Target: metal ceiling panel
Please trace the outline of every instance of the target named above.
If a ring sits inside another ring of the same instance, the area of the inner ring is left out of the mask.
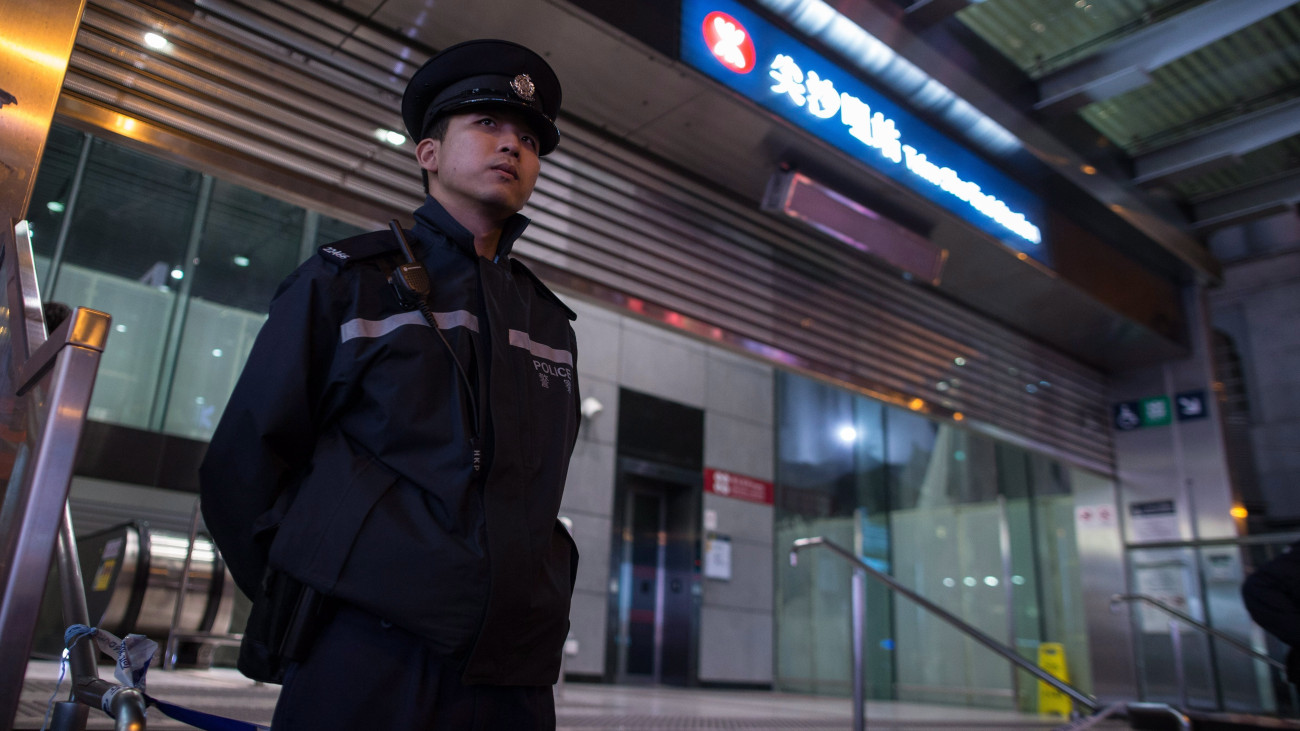
[[[1300,95],[1300,4],[1292,7],[1151,72],[1152,84],[1106,101],[1096,103],[1082,109],[1081,116],[1128,153],[1137,154],[1167,146],[1245,114],[1267,109]]]
[[[1244,5],[1236,0],[1213,0],[1150,25],[1108,45],[1105,49],[1045,76],[1040,81],[1041,100],[1034,107],[1041,110],[1061,107],[1073,107],[1113,97],[1149,83],[1151,71],[1250,26],[1290,5],[1294,0],[1256,0]]]
[[[1032,77],[1038,78],[1067,66],[1157,22],[1202,4],[1210,0],[985,0],[961,11],[955,16]]]
[[[955,220],[935,212],[935,240],[959,253],[960,265],[948,271],[1017,310],[1007,315],[1028,322],[1035,311],[1044,311],[1042,340],[1032,339],[929,287],[912,283],[848,246],[756,212],[754,203],[711,180],[662,164],[592,123],[561,118],[565,141],[548,159],[528,213],[536,221],[518,250],[562,287],[615,303],[691,333],[937,416],[963,413],[966,423],[1100,471],[1112,470],[1105,378],[1099,371],[1043,342],[1082,342],[1091,359],[1128,354],[1126,339],[1163,343],[1073,287],[978,238]],[[334,191],[331,214],[365,224],[364,215],[405,215],[416,202],[410,143],[398,150],[375,140],[374,126],[396,124],[397,99],[387,69],[421,62],[417,50],[393,45],[374,56],[382,29],[345,30],[326,22],[319,34],[279,13],[248,14],[246,8],[286,4],[207,0],[192,22],[178,22],[127,0],[92,0],[65,87],[64,112],[184,159],[198,158],[243,179],[275,181],[268,187],[292,198],[305,188]],[[589,70],[571,109],[588,110],[675,159],[694,150],[722,168],[714,172],[729,182],[761,170],[760,188],[778,146],[805,145],[812,155],[836,156],[660,59],[647,59],[635,44],[617,43],[559,5],[505,2],[544,51],[563,69],[626,62],[630,97]],[[458,7],[421,27],[446,29],[449,22],[474,15],[479,25],[420,37],[419,47],[462,40],[465,34],[496,35],[478,5],[473,14]],[[162,29],[175,46],[169,53],[146,52],[139,40],[147,29]],[[617,46],[610,59],[591,65],[583,49]],[[649,68],[669,73],[661,86],[635,76]],[[1084,333],[1062,332],[1059,321],[1074,322]],[[198,148],[216,149],[225,158],[207,157]],[[702,119],[703,110],[716,110],[720,118]],[[656,109],[639,122],[637,109]]]
[[[1287,101],[1254,114],[1243,116],[1177,144],[1139,156],[1134,161],[1136,183],[1145,184],[1176,176],[1186,178],[1199,170],[1221,167],[1254,150],[1300,135],[1300,98]]]

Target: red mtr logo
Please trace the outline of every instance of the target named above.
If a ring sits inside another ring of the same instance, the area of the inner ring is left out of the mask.
[[[756,53],[750,34],[738,21],[728,14],[715,10],[705,18],[702,29],[705,42],[713,55],[729,70],[743,74],[752,70],[756,62]]]

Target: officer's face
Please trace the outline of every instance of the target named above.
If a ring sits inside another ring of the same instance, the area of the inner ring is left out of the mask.
[[[490,108],[449,116],[447,131],[443,140],[424,139],[417,145],[417,156],[423,168],[429,172],[429,193],[455,216],[468,215],[483,216],[499,221],[520,210],[531,196],[540,168],[537,137],[523,116],[507,109]]]

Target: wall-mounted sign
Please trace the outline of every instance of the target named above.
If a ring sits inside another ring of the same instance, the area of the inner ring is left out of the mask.
[[[682,0],[681,56],[686,63],[984,230],[1012,248],[1048,264],[1041,227],[1045,214],[1040,199],[968,150],[928,126],[877,91],[733,0]]]
[[[747,501],[770,505],[774,503],[774,489],[772,483],[743,475],[707,468],[704,471],[705,491],[718,495]]]
[[[1172,420],[1172,414],[1169,397],[1165,396],[1159,396],[1142,399],[1139,403],[1142,415],[1143,426],[1162,426],[1170,424]]]
[[[1167,499],[1131,503],[1129,506],[1130,524],[1133,540],[1137,542],[1176,540],[1180,538],[1179,520],[1175,500]]]
[[[1134,430],[1142,426],[1138,401],[1116,403],[1113,408],[1113,424],[1115,429],[1119,431],[1129,431]]]
[[[1130,431],[1145,427],[1165,426],[1171,423],[1173,413],[1170,400],[1167,396],[1157,396],[1138,400],[1115,403],[1112,414],[1114,428],[1118,431]]]
[[[1081,529],[1092,528],[1114,528],[1117,524],[1116,510],[1113,505],[1102,504],[1096,505],[1078,506],[1075,510],[1076,526]]]
[[[1175,395],[1174,402],[1179,421],[1186,421],[1207,418],[1209,408],[1205,389],[1182,392]]]
[[[731,540],[729,536],[713,533],[709,533],[706,538],[704,554],[704,574],[706,578],[729,581],[732,577],[732,561]]]

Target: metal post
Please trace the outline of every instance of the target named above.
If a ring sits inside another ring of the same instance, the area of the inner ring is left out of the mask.
[[[1175,677],[1180,701],[1180,705],[1183,709],[1188,707],[1188,698],[1182,647],[1180,623],[1175,620],[1170,620],[1169,624]]]
[[[48,373],[48,386],[40,408],[50,410],[43,415],[27,414],[33,422],[44,421],[30,451],[23,450],[7,487],[4,534],[0,536],[0,579],[3,599],[0,606],[0,678],[18,678],[26,664],[45,581],[57,543],[57,535],[66,504],[73,465],[93,387],[100,356],[110,321],[107,314],[79,307],[49,341],[30,357],[14,382],[22,395]],[[6,681],[0,684],[0,727],[12,723],[18,707],[18,685]]]
[[[853,681],[853,731],[862,731],[866,728],[864,687],[865,680],[863,650],[865,615],[865,593],[866,573],[859,568],[855,568],[852,575],[851,592],[851,602]]]
[[[65,503],[63,520],[60,528],[57,559],[65,625],[79,624],[90,625],[88,610],[70,511]],[[69,650],[69,664],[74,684],[78,678],[98,678],[94,645],[90,640],[82,640]],[[81,731],[86,728],[89,706],[73,701],[53,727],[58,731]]]
[[[150,428],[156,431],[164,431],[166,424],[166,414],[169,404],[188,311],[193,282],[197,274],[197,262],[203,233],[209,212],[214,182],[213,176],[204,175],[201,180],[195,212],[185,254],[180,266],[184,275],[172,304],[166,343],[150,417]]]
[[[181,622],[183,607],[187,592],[200,513],[200,499],[195,499],[189,529],[187,550],[174,609],[163,658],[164,663],[163,670],[174,670],[179,640],[177,633]],[[212,580],[216,581],[215,570],[219,565],[214,561],[214,572]]]

